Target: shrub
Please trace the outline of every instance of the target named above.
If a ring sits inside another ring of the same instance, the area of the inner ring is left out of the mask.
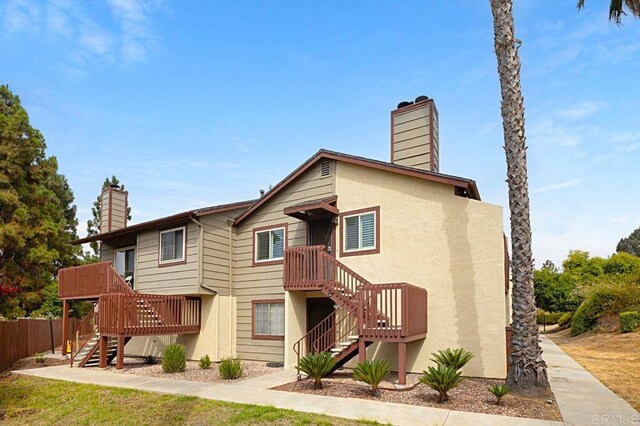
[[[509,388],[506,384],[500,384],[502,383],[498,384],[495,384],[491,386],[488,387],[488,389],[496,398],[496,405],[500,405],[501,400],[505,395],[509,393],[510,389]]]
[[[241,362],[240,358],[229,357],[225,357],[221,359],[218,367],[220,375],[223,379],[228,380],[236,379],[241,377],[243,372],[242,362]]]
[[[561,327],[565,327],[569,325],[570,324],[573,317],[573,312],[569,312],[564,314],[558,319],[557,324]]]
[[[447,349],[438,351],[438,353],[432,353],[432,360],[438,365],[446,367],[453,367],[456,371],[459,370],[473,358],[474,354],[462,348],[454,349],[447,348]]]
[[[185,346],[178,344],[170,344],[165,347],[162,358],[162,368],[165,373],[172,373],[181,372],[185,370],[186,366],[186,361]]]
[[[636,306],[640,305],[640,286],[636,281],[640,279],[637,276],[634,281],[627,278],[620,277],[615,280],[608,280],[604,281],[592,289],[586,299],[580,306],[573,316],[571,324],[571,335],[578,335],[593,328],[597,323],[599,318],[605,314],[618,314],[629,310]]]
[[[322,389],[322,383],[321,379],[330,373],[333,369],[335,365],[335,361],[329,352],[322,352],[320,353],[312,353],[301,358],[298,363],[297,368],[314,379],[314,390],[318,389]]]
[[[156,357],[152,355],[147,355],[143,357],[143,363],[147,365],[155,365],[157,362],[157,357]]]
[[[362,381],[370,385],[373,396],[377,395],[380,383],[389,372],[391,367],[389,362],[385,360],[378,360],[368,361],[368,360],[358,364],[354,370],[354,379]]]
[[[209,354],[205,354],[203,357],[202,355],[199,361],[199,367],[202,369],[210,369],[211,367],[211,361],[209,356],[207,355]]]
[[[640,328],[640,312],[634,311],[629,312],[624,312],[619,315],[620,321],[620,329],[622,333],[632,332]]]
[[[536,313],[536,319],[538,324],[545,324],[549,325],[556,324],[559,320],[565,313],[559,312],[547,312],[539,308]]]
[[[45,362],[45,358],[43,354],[39,353],[36,352],[34,356],[35,358],[35,362],[39,364],[44,364]]]
[[[437,365],[437,368],[431,367],[427,370],[423,372],[423,376],[420,378],[420,382],[439,392],[438,402],[442,403],[448,400],[448,396],[447,392],[457,386],[462,380],[461,372],[450,366]]]

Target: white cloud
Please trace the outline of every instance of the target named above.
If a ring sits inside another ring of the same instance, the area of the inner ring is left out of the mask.
[[[592,101],[585,101],[583,102],[576,103],[560,111],[559,110],[559,115],[566,118],[571,119],[583,119],[589,117],[593,115],[602,109],[602,104]]]
[[[541,193],[560,190],[577,186],[582,183],[582,179],[575,179],[566,181],[538,188],[531,191],[533,193]]]

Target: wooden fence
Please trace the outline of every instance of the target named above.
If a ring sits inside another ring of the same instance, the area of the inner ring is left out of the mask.
[[[51,335],[49,319],[21,319],[14,321],[0,321],[0,372],[10,367],[13,363],[22,358],[32,356],[37,352],[46,352],[51,350]],[[57,349],[60,345],[62,336],[62,319],[52,319],[54,344]],[[81,320],[73,318],[69,318],[69,325],[68,336],[72,336]]]

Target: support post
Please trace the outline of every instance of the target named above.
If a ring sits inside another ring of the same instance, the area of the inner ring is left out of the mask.
[[[68,302],[65,298],[63,301],[62,325],[62,355],[67,355],[67,351],[68,329],[68,324],[69,306]]]
[[[406,342],[399,342],[398,345],[398,384],[403,386],[406,385]]]
[[[117,360],[116,369],[123,369],[124,365],[124,339],[125,339],[123,335],[118,335],[117,340]]]
[[[99,348],[99,368],[106,368],[107,366],[107,361],[108,341],[108,337],[106,336],[101,335],[100,337]]]
[[[359,350],[358,349],[359,362],[363,362],[366,361],[366,345],[364,340],[361,336],[358,342],[358,346]]]

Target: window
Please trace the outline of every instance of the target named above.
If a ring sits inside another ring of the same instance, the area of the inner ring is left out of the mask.
[[[284,339],[284,300],[259,300],[252,302],[252,339]]]
[[[114,262],[114,266],[116,270],[124,279],[128,281],[131,287],[133,288],[134,281],[135,267],[135,247],[129,247],[125,248],[115,249]]]
[[[264,228],[254,229],[254,264],[279,263],[284,259],[284,251],[286,247],[286,231],[287,227],[285,223],[284,225],[277,225],[267,229]]]
[[[159,263],[162,264],[180,262],[185,260],[186,232],[186,228],[184,227],[160,231],[160,259]]]
[[[357,255],[379,253],[379,219],[380,214],[379,207],[372,208],[343,213],[342,215],[342,239],[341,256]]]

